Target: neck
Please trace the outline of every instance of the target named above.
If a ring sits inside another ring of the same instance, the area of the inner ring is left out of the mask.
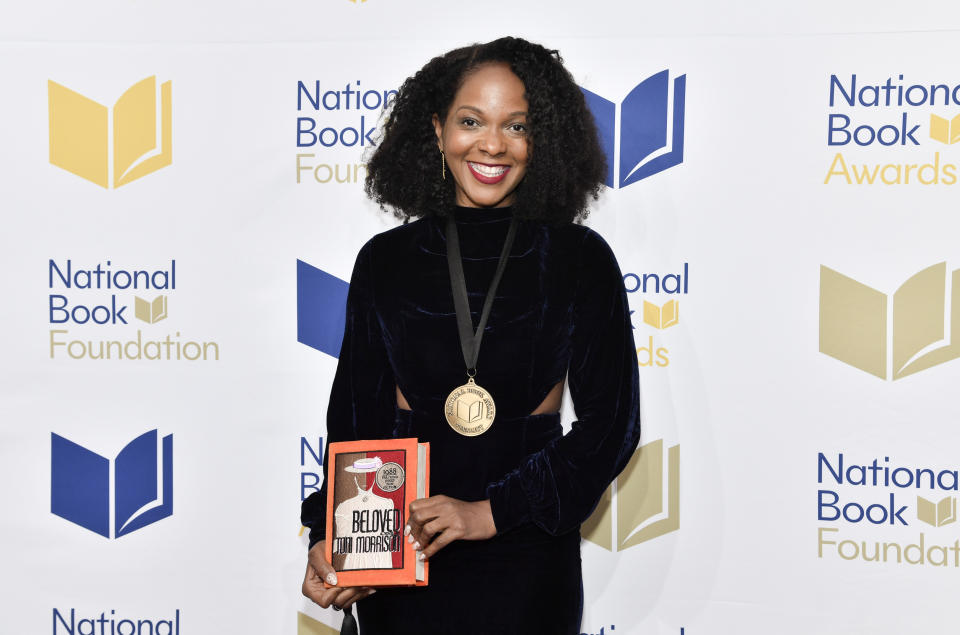
[[[513,214],[513,207],[498,207],[494,208],[470,207],[455,205],[452,209],[453,217],[460,223],[476,223],[499,222],[512,219]]]

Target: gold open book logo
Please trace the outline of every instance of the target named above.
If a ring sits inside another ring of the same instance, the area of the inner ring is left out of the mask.
[[[456,414],[458,418],[467,423],[472,423],[481,419],[483,403],[481,399],[475,395],[467,394],[456,401]]]
[[[939,527],[956,522],[957,518],[957,502],[955,497],[946,497],[936,503],[919,496],[917,498],[917,516],[919,520],[935,527]]]
[[[152,302],[141,298],[135,295],[135,317],[145,322],[152,324],[164,319],[168,317],[167,310],[167,295],[158,295]]]
[[[49,159],[51,163],[105,188],[122,186],[172,163],[172,90],[170,80],[161,85],[158,100],[156,76],[151,76],[133,85],[119,98],[111,109],[53,81],[48,81],[49,119]]]
[[[634,453],[624,470],[603,495],[596,510],[582,525],[581,532],[583,538],[609,551],[620,551],[679,529],[680,516],[679,507],[679,444],[668,448],[665,456],[662,438],[642,446]],[[617,515],[615,530],[613,518],[614,507]]]
[[[679,306],[677,300],[671,300],[665,303],[662,307],[645,300],[643,303],[643,322],[658,329],[665,329],[679,323]]]
[[[960,140],[960,115],[955,116],[954,118],[949,120],[939,116],[931,114],[930,125],[930,137],[934,140],[948,145],[953,144]]]
[[[892,326],[888,324],[887,295],[827,267],[821,265],[820,282],[820,352],[883,379],[898,379],[960,357],[960,347],[954,338],[960,338],[960,270],[952,271],[948,281],[946,263],[942,262],[922,270],[910,278],[893,293]],[[888,336],[892,341],[892,352],[888,354]],[[950,297],[948,316],[946,299]]]

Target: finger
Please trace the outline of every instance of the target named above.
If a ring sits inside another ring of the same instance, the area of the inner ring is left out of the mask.
[[[369,587],[349,587],[345,588],[340,588],[332,601],[332,606],[341,609],[351,605],[357,600],[367,596],[371,588]]]
[[[408,542],[413,542],[411,535],[415,533],[418,528],[417,523],[414,517],[415,510],[420,508],[416,506],[417,501],[414,501],[408,506],[406,523],[404,529],[404,534]]]
[[[320,596],[324,588],[321,580],[312,566],[308,563],[306,567],[306,571],[302,587],[302,594],[309,599],[315,602],[319,603]]]
[[[432,497],[413,500],[408,507],[408,519],[418,523],[422,524],[424,518],[429,519],[435,517],[441,512],[437,509],[452,499],[442,495],[438,495]]]
[[[417,549],[429,542],[429,538],[424,534],[423,530],[425,523],[433,521],[435,517],[430,517],[422,516],[415,519],[411,517],[411,522],[407,525],[410,527],[410,531],[407,537],[407,542],[414,544],[414,548]]]
[[[440,550],[458,538],[453,535],[454,531],[448,529],[439,534],[431,543],[418,554],[418,559],[423,560],[427,560],[437,553]]]
[[[412,503],[410,508],[414,510],[410,515],[405,529],[408,542],[414,542],[418,541],[424,544],[429,541],[428,537],[424,536],[423,531],[424,525],[434,520],[443,514],[441,506],[437,504],[433,504],[428,507],[417,507],[415,510]],[[409,532],[406,531],[409,527]]]
[[[342,609],[346,604],[358,594],[360,588],[352,587],[344,588],[337,589],[337,592],[331,602],[334,608]]]
[[[452,500],[448,497],[444,495],[437,495],[432,497],[417,499],[410,503],[409,508],[411,514],[417,511],[426,511],[436,506]]]
[[[376,592],[376,589],[365,587],[361,587],[354,589],[357,591],[354,595],[341,605],[341,608],[347,608],[351,606],[356,602],[370,596]],[[338,604],[340,599],[338,596]]]
[[[325,541],[320,541],[311,548],[308,553],[308,562],[314,569],[320,578],[330,585],[337,586],[337,578],[336,573],[332,565],[326,560],[325,553]]]
[[[337,587],[330,588],[325,588],[319,595],[319,599],[315,602],[323,608],[328,608],[331,606],[335,606],[335,601],[338,596],[344,589]]]
[[[404,534],[406,542],[410,544],[414,543],[419,534],[419,526],[408,515],[407,521],[404,527]]]
[[[336,587],[330,588],[325,587],[322,580],[316,573],[312,565],[308,564],[307,569],[302,587],[302,592],[307,598],[324,608],[329,607],[331,603],[336,596],[342,589]]]
[[[441,521],[439,519],[435,519],[428,524],[412,531],[408,541],[411,542],[414,549],[419,551],[428,545],[433,539],[435,534],[439,533],[442,529],[435,529],[429,533],[425,531],[425,527],[430,526],[434,526]]]
[[[450,527],[449,523],[443,518],[437,518],[424,525],[420,532],[421,538],[421,545],[425,546],[431,542],[436,536]]]
[[[414,550],[420,550],[425,543],[426,545],[426,540],[422,537],[419,530],[414,529],[407,538],[407,542],[412,545]]]

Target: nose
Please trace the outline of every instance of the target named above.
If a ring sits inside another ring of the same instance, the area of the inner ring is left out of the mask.
[[[490,126],[486,128],[479,141],[479,149],[488,154],[494,156],[504,153],[506,149],[506,142],[502,130],[494,126]]]

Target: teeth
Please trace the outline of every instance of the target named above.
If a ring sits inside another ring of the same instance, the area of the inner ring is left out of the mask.
[[[469,165],[476,171],[484,176],[495,177],[502,175],[507,169],[505,166],[488,166],[481,164],[470,162]]]

